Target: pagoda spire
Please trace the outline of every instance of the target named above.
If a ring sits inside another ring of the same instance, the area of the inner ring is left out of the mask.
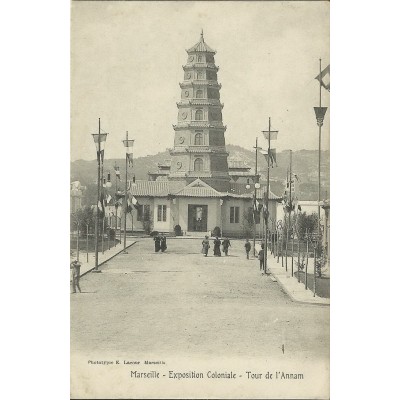
[[[204,42],[203,31],[203,27],[201,30],[201,34],[200,41],[203,42]]]

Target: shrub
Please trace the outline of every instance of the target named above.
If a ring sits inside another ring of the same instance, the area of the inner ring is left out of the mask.
[[[221,231],[220,227],[216,226],[213,231],[213,236],[221,237]]]
[[[181,236],[183,235],[182,230],[180,225],[175,225],[174,230],[176,236]]]

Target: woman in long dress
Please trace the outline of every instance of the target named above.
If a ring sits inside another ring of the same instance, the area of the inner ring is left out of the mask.
[[[221,242],[217,236],[214,241],[214,256],[221,256],[221,253],[220,248]]]
[[[207,257],[209,248],[210,248],[209,241],[209,236],[206,235],[204,240],[202,242],[202,254],[206,257]]]

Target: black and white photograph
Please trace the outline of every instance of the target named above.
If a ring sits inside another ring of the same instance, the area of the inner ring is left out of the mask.
[[[70,399],[205,399],[330,399],[330,2],[324,1],[71,1],[70,198]]]

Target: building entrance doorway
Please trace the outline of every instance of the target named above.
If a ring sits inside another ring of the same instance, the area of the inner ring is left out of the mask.
[[[188,231],[203,232],[207,232],[207,225],[208,209],[208,205],[188,205]]]

